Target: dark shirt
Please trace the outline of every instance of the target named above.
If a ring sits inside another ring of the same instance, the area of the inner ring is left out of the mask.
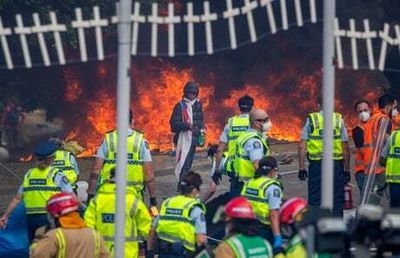
[[[354,143],[356,148],[362,148],[364,145],[364,131],[361,127],[357,125],[357,126],[352,129],[352,135]]]

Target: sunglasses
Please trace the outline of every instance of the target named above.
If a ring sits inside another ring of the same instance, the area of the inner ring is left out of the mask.
[[[264,123],[268,121],[269,119],[269,117],[262,119],[256,119],[255,121],[261,122]]]

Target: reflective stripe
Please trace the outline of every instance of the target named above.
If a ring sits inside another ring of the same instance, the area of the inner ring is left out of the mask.
[[[396,142],[396,138],[398,133],[398,131],[395,131],[391,136],[391,141],[392,139],[391,143],[393,147],[394,146]]]
[[[127,186],[143,186],[143,183],[142,182],[134,181],[128,181],[127,184]]]
[[[69,170],[74,170],[74,167],[70,166],[61,166],[57,167],[57,168],[62,171]]]
[[[249,160],[250,162],[250,157],[248,155],[244,155],[237,153],[236,152],[235,156],[242,159]]]
[[[35,207],[31,208],[25,208],[25,209],[28,214],[31,213],[36,213],[40,212],[47,213],[47,209],[44,207]]]
[[[58,258],[64,258],[65,256],[65,246],[66,248],[65,239],[61,229],[60,228],[56,230],[56,235],[58,242],[58,247],[59,245],[58,252]]]
[[[100,238],[98,234],[95,230],[92,230],[92,231],[94,238],[95,243],[94,254],[94,258],[99,257],[100,251]]]
[[[109,136],[110,140],[109,138],[110,149],[109,152],[116,152],[115,143],[114,137],[115,133],[115,131],[109,134]]]
[[[140,239],[138,238],[133,235],[132,235],[128,237],[125,237],[125,242],[136,242]],[[103,236],[104,241],[111,242],[115,241],[114,240],[114,236]],[[132,232],[133,234],[133,229]]]
[[[244,194],[248,200],[262,203],[267,203],[267,205],[269,201],[267,199],[263,198],[256,197],[248,194]],[[260,189],[262,189],[261,187]]]
[[[173,221],[177,221],[182,222],[189,223],[193,225],[195,224],[193,220],[194,219],[189,219],[184,217],[178,216],[165,215],[163,216],[160,215],[159,218],[159,220]]]
[[[136,198],[135,199],[132,205],[130,212],[131,217],[133,217],[135,215],[137,208],[139,200],[140,199]]]
[[[400,154],[388,154],[388,158],[391,158],[400,159]]]
[[[308,138],[311,140],[323,140],[323,136],[309,135],[308,134]],[[334,137],[332,138],[337,139],[341,139],[341,135],[334,135]]]
[[[133,153],[137,153],[140,146],[139,145],[139,139],[141,135],[137,133],[135,135],[133,147]]]
[[[400,175],[386,175],[386,179],[389,180],[393,180],[400,181]]]
[[[144,163],[143,161],[139,160],[129,160],[128,159],[127,164],[134,165],[143,165]],[[116,160],[114,159],[110,160],[112,159],[106,159],[104,162],[104,164],[116,164]]]
[[[315,124],[314,125],[314,129],[319,129],[320,127],[318,117],[316,113],[312,113],[314,114],[310,114],[313,116],[313,120]]]
[[[169,234],[161,232],[158,232],[157,234],[158,238],[159,238],[166,241],[174,243],[175,242],[181,242],[184,244],[182,245],[188,246],[191,250],[195,250],[195,244],[193,244],[185,240]]]
[[[243,245],[242,244],[237,238],[238,237],[234,236],[229,240],[235,245],[232,246],[235,246],[237,251],[238,251],[238,254],[240,254],[240,257],[246,257],[246,256]]]
[[[28,187],[23,187],[23,191],[25,192],[34,191],[61,191],[61,188],[59,187],[40,186],[30,186]]]
[[[235,140],[239,137],[237,136],[229,136],[228,139],[230,141]]]

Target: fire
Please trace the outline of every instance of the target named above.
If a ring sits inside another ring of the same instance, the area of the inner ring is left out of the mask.
[[[33,158],[33,156],[31,155],[29,155],[25,157],[22,157],[18,160],[21,162],[28,162],[32,160]]]
[[[64,94],[65,94],[65,100],[69,102],[73,102],[75,101],[81,96],[82,92],[81,86],[77,78],[78,78],[77,74],[72,72],[71,70],[67,70],[64,74],[64,79],[66,83],[66,86]]]

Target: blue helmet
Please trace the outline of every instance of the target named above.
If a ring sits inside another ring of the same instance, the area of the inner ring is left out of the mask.
[[[34,154],[35,156],[43,158],[48,157],[53,155],[58,148],[56,144],[50,141],[44,141],[46,142],[41,142],[36,145],[34,149]]]

